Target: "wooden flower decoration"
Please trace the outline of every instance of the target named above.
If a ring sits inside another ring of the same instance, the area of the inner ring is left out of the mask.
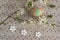
[[[33,16],[38,17],[43,15],[43,9],[39,7],[34,7],[33,9],[32,7],[31,14]]]

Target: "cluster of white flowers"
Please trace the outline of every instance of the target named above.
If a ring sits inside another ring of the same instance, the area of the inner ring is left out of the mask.
[[[47,22],[47,20],[45,16],[44,15],[41,19],[39,16],[39,24],[43,24]]]
[[[41,17],[40,16],[38,20],[40,21],[38,22],[33,19],[34,18],[29,18],[28,21],[23,21],[21,24],[23,25],[27,23],[28,22],[30,24],[37,24],[35,23],[39,24],[43,25],[41,24],[46,24],[47,20],[45,16]]]
[[[21,34],[25,36],[26,36],[28,32],[26,31],[28,30],[23,29],[22,31],[21,29]],[[16,30],[15,26],[10,26],[9,30],[13,32]],[[35,32],[35,36],[39,38],[41,35],[41,33],[39,32]]]
[[[36,23],[34,22],[36,21],[32,18],[29,18],[28,21],[32,24]]]

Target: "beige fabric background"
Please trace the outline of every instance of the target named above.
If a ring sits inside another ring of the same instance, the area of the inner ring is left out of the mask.
[[[40,25],[30,25],[24,24],[26,25],[21,25],[21,24],[13,20],[13,18],[10,18],[5,21],[6,25],[2,24],[1,26],[0,24],[0,40],[60,40],[60,0],[50,0],[50,4],[51,3],[56,5],[56,8],[54,9],[48,8],[47,6],[43,6],[43,7],[45,11],[45,13],[52,14],[55,16],[51,19],[49,19],[49,22],[55,22],[56,24],[56,26],[54,27],[47,25],[46,26]],[[26,1],[27,0],[0,0],[0,23],[12,13],[19,9],[19,7],[24,7],[24,5]],[[11,25],[15,25],[16,27],[16,31],[12,33],[9,29],[10,24]],[[29,33],[25,36],[22,36],[20,32],[22,29],[26,29],[28,32]],[[37,31],[40,31],[42,35],[40,38],[35,37],[34,33]]]

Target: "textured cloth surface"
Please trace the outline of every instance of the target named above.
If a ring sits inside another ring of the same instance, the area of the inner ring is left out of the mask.
[[[44,6],[41,5],[45,11],[44,13],[49,14],[53,14],[54,17],[48,21],[51,22],[55,22],[56,24],[56,26],[54,27],[47,25],[46,26],[40,25],[30,25],[24,24],[26,25],[21,25],[21,24],[15,21],[14,20],[13,18],[9,18],[5,21],[6,25],[4,24],[0,25],[0,40],[60,40],[60,0],[52,0],[49,2],[56,5],[56,8],[54,9],[52,9],[48,7],[43,5]],[[26,0],[0,0],[0,23],[11,14],[17,10],[21,7],[24,8],[24,7]],[[10,27],[12,25],[16,26],[16,31],[12,33],[9,29],[9,25]],[[22,36],[20,32],[21,32],[22,29],[24,29],[28,31],[26,36]],[[35,37],[35,32],[41,32],[41,37],[39,38]],[[39,3],[38,2],[38,4],[39,4]]]

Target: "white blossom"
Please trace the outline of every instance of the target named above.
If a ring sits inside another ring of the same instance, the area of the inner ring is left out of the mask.
[[[41,35],[41,33],[40,32],[36,32],[35,36],[39,38]]]
[[[15,26],[10,26],[9,31],[10,29],[13,33],[16,29]]]
[[[27,33],[28,32],[24,29],[25,30],[21,30],[21,34],[25,36]]]

